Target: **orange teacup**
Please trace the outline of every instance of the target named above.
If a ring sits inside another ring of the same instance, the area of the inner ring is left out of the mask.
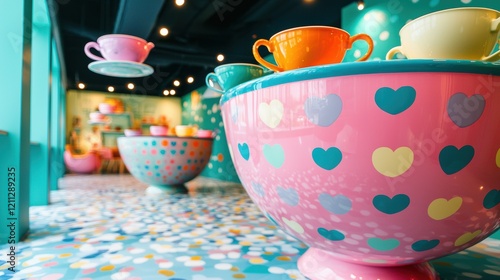
[[[284,30],[274,35],[268,40],[264,39],[260,39],[255,42],[253,46],[253,54],[256,60],[262,65],[271,70],[278,72],[313,66],[338,63],[342,62],[347,50],[351,48],[354,41],[363,40],[367,42],[369,47],[367,52],[356,61],[364,61],[368,59],[373,50],[373,42],[370,36],[366,34],[359,34],[352,36],[344,30],[338,28],[326,26],[305,26]],[[273,54],[275,60],[278,65],[275,65],[263,59],[258,52],[259,46],[266,46],[269,52]]]

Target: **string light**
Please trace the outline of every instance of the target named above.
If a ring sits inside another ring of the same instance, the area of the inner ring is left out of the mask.
[[[159,31],[160,35],[165,36],[167,36],[169,32],[169,30],[165,27],[161,28]]]
[[[127,88],[131,90],[135,88],[135,85],[132,83],[128,83],[127,86]]]
[[[85,88],[85,84],[80,82],[79,84],[78,82],[78,88],[80,89],[84,89]]]
[[[357,7],[359,11],[360,9],[360,11],[364,9],[365,5],[364,0],[358,0]]]
[[[187,78],[187,82],[191,84],[192,83],[194,82],[194,78],[190,76],[190,77]]]
[[[109,86],[108,89],[109,92],[114,92],[114,90],[115,90],[113,86]]]

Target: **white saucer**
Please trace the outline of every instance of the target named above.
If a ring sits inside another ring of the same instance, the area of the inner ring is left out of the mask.
[[[96,61],[89,64],[88,68],[92,71],[99,74],[116,77],[140,77],[147,76],[153,73],[154,71],[152,67],[148,65],[140,63],[135,62],[123,61]]]

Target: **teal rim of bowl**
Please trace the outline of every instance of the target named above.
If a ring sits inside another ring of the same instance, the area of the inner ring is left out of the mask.
[[[500,76],[500,62],[489,62],[465,60],[453,60],[402,59],[398,60],[390,60],[355,62],[349,62],[311,67],[271,74],[243,83],[229,90],[221,97],[220,104],[221,106],[232,98],[249,92],[282,84],[315,79],[366,74],[395,73],[424,72],[438,72],[461,73],[482,74]]]

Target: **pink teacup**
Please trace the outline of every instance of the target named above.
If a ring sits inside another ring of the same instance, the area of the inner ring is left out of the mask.
[[[166,136],[168,133],[168,127],[164,126],[156,125],[158,126],[150,126],[150,134],[153,136]]]
[[[135,36],[119,34],[112,34],[99,37],[96,42],[90,42],[85,45],[84,50],[86,55],[90,58],[96,60],[125,61],[129,61],[141,63],[146,59],[150,51],[154,46],[154,44],[150,42],[146,42],[145,40]],[[95,55],[89,51],[93,48],[101,53],[102,57]]]

